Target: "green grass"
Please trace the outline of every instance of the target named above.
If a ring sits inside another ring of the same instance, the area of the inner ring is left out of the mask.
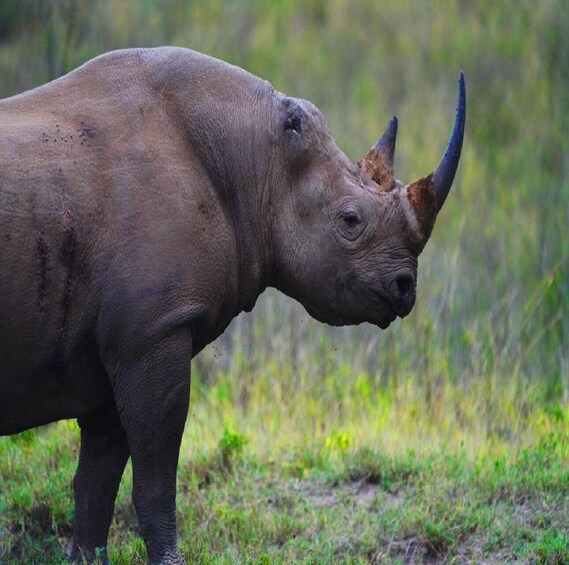
[[[267,384],[261,377],[250,383],[247,396],[230,380],[206,388],[196,380],[178,473],[178,519],[182,551],[191,563],[329,563],[490,562],[565,563],[569,561],[569,414],[556,406],[533,409],[520,414],[503,403],[497,430],[456,416],[479,401],[478,391],[451,387],[440,393],[456,429],[446,433],[437,410],[418,403],[414,407],[399,393],[377,390],[360,375],[353,383],[361,393],[332,396],[323,389],[301,387],[287,399],[267,396],[262,404],[256,398]],[[75,423],[64,422],[43,429],[0,440],[1,531],[0,563],[60,563],[72,531],[72,482],[79,439]],[[109,543],[110,557],[115,564],[144,563],[145,554],[130,497],[131,479],[129,468],[121,485]]]

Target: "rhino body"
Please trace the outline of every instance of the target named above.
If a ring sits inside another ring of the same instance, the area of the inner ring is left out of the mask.
[[[189,401],[189,360],[221,333],[238,313],[252,309],[259,294],[270,285],[299,300],[315,318],[334,325],[370,322],[384,328],[410,311],[415,299],[417,261],[452,182],[458,161],[464,123],[464,85],[462,81],[458,115],[447,153],[433,174],[406,186],[393,179],[393,153],[397,123],[394,118],[379,141],[359,163],[354,164],[337,148],[319,111],[307,101],[287,97],[262,80],[234,66],[183,48],[115,51],[95,59],[56,81],[0,102],[0,436],[63,419],[77,418],[81,429],[81,451],[75,481],[75,526],[72,559],[93,558],[96,549],[105,547],[117,489],[128,457],[133,463],[133,499],[151,563],[183,563],[176,544],[175,497],[178,453]]]

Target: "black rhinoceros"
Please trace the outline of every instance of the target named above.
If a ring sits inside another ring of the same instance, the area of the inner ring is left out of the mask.
[[[383,328],[409,313],[415,300],[417,262],[453,180],[460,157],[465,119],[465,87],[461,74],[456,120],[446,153],[432,174],[405,186],[393,177],[396,117],[362,161],[354,164],[338,149],[319,110],[309,102],[284,95],[268,83],[235,66],[184,48],[122,50],[100,56],[56,81],[0,102],[0,435],[7,435],[61,419],[77,418],[81,431],[81,450],[75,481],[75,526],[72,559],[92,559],[96,549],[105,547],[119,481],[128,458],[132,458],[134,503],[151,563],[183,563],[176,541],[175,499],[177,458],[188,407],[190,359],[225,330],[236,314],[252,309],[258,297],[269,285],[298,300],[317,320],[336,325],[369,322]]]

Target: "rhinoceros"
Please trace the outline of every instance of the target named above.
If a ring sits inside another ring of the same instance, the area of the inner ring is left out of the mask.
[[[465,123],[465,84],[461,73],[455,122],[445,154],[432,173],[406,186],[393,176],[397,118],[392,119],[376,144],[355,164],[336,146],[321,112],[308,101],[288,96],[243,69],[181,47],[121,50],[105,54],[50,83],[0,102],[0,436],[63,419],[77,418],[81,433],[81,449],[74,482],[75,514],[71,560],[91,559],[104,553],[117,490],[128,458],[132,459],[134,504],[150,563],[184,563],[177,545],[175,509],[176,473],[180,443],[188,409],[190,360],[224,331],[236,314],[251,310],[263,290],[273,286],[301,303],[313,318],[332,325],[370,323],[386,329],[395,318],[409,315],[415,300],[418,259],[451,186],[459,162]]]

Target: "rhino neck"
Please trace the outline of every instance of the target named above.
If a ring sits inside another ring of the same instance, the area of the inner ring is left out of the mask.
[[[263,189],[262,178],[257,178],[256,163],[248,163],[242,154],[234,158],[230,158],[226,165],[227,176],[223,182],[214,184],[221,198],[225,201],[232,227],[236,249],[237,301],[238,313],[242,311],[251,311],[255,304],[258,297],[267,287],[267,273],[269,269],[271,250],[265,229],[266,219],[262,216]],[[244,166],[232,171],[236,162]],[[243,175],[243,171],[248,171],[252,178],[247,178]]]
[[[235,245],[233,274],[236,280],[230,286],[232,295],[228,300],[237,310],[234,314],[252,309],[259,295],[267,286],[265,274],[270,263],[270,250],[262,207],[270,160],[266,158],[268,129],[262,120],[269,117],[273,89],[270,84],[239,68],[213,58],[185,49],[168,49],[167,57],[161,57],[167,50],[154,51],[151,71],[154,88],[166,106],[175,126],[182,126],[189,151],[197,157],[209,180],[217,202],[222,208],[230,226]]]

